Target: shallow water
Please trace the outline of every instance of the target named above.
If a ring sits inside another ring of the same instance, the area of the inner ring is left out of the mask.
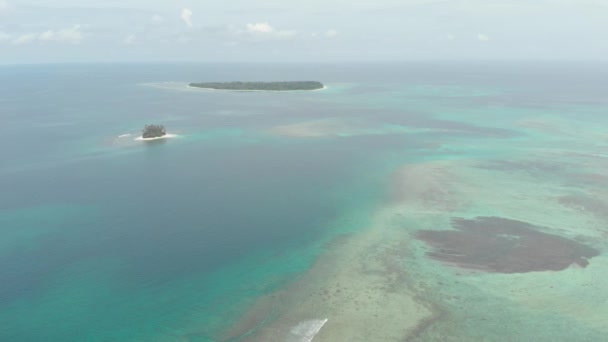
[[[0,138],[0,231],[0,335],[0,340],[31,341],[140,341],[297,340],[332,341],[340,340],[515,341],[598,340],[608,332],[604,322],[608,265],[605,255],[608,221],[606,134],[608,100],[604,95],[608,69],[603,65],[453,64],[283,66],[193,65],[121,65],[0,67],[1,118],[7,128]],[[510,270],[525,270],[518,255],[505,265],[495,258],[527,250],[512,240],[569,247],[561,251],[531,253],[546,266],[524,272],[484,272],[482,267],[462,267],[433,256],[430,246],[416,238],[425,232],[445,232],[454,219],[471,220],[477,217],[495,217],[496,226],[475,228],[489,233],[473,244],[467,236],[460,245],[468,263],[502,265]],[[273,80],[286,79],[317,79],[328,84],[328,90],[300,93],[243,93],[194,91],[182,85],[192,81]],[[151,143],[132,140],[147,123],[161,123],[179,137]],[[500,222],[520,222],[532,235],[509,229]],[[489,242],[503,251],[495,254],[483,249]],[[561,264],[554,268],[551,259],[558,256]],[[37,80],[49,81],[42,89]]]

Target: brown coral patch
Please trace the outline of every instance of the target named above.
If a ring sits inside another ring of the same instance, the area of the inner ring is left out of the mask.
[[[440,231],[426,230],[418,232],[417,238],[427,243],[433,249],[426,254],[434,259],[457,267],[487,272],[506,273],[522,273],[538,271],[557,271],[564,270],[574,263],[584,268],[589,264],[588,259],[600,255],[598,251],[582,243],[558,236],[541,232],[542,228],[525,222],[495,217],[479,217],[474,219],[452,218],[452,225],[455,230]]]

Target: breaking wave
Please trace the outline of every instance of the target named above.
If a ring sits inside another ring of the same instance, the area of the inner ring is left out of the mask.
[[[295,326],[291,328],[287,342],[311,342],[314,338],[319,332],[328,320],[329,319],[319,319],[315,320],[302,321]]]

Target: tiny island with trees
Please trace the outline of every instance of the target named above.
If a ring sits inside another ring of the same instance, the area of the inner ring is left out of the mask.
[[[208,89],[221,90],[244,91],[290,91],[313,90],[317,90],[326,88],[321,82],[313,81],[294,81],[292,82],[220,82],[198,83],[190,83],[189,86],[191,87]]]
[[[145,139],[159,138],[164,136],[167,134],[166,131],[165,127],[162,125],[146,125],[143,131],[142,132],[142,138]]]

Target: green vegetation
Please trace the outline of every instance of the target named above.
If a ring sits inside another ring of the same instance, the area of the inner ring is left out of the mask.
[[[164,126],[160,125],[146,125],[142,133],[142,138],[157,138],[166,135],[166,131]]]
[[[232,90],[251,91],[255,90],[266,91],[284,91],[307,90],[316,90],[325,88],[322,83],[314,81],[297,81],[293,82],[224,82],[196,83],[190,83],[190,87],[193,87],[222,90]]]

